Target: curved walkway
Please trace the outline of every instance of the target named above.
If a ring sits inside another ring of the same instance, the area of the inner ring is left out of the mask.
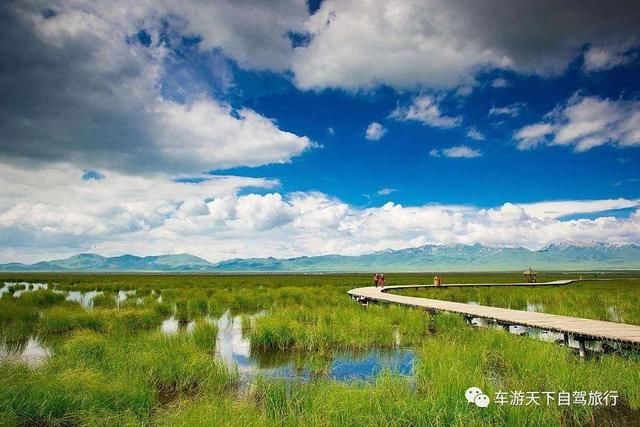
[[[361,302],[374,301],[393,303],[422,308],[432,311],[443,311],[461,314],[468,318],[482,318],[506,327],[516,325],[536,328],[565,334],[566,341],[571,337],[581,343],[581,351],[585,341],[593,340],[617,342],[629,345],[640,346],[640,326],[634,325],[551,314],[525,311],[480,305],[398,295],[387,293],[389,290],[415,288],[436,288],[432,285],[406,285],[402,286],[388,286],[384,288],[370,287],[365,287],[348,290],[348,294]],[[526,283],[448,284],[441,287],[456,287],[515,286],[538,287],[542,286],[565,285],[577,280],[560,280],[558,281],[532,284]]]

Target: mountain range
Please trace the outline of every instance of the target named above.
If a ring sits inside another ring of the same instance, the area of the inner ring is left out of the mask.
[[[383,271],[387,272],[456,271],[514,271],[523,270],[531,266],[539,270],[640,269],[640,246],[633,244],[611,244],[594,242],[589,244],[576,244],[570,243],[554,244],[535,251],[520,247],[492,247],[479,244],[471,245],[431,245],[399,250],[386,250],[358,256],[330,255],[282,259],[266,258],[232,259],[216,263],[212,263],[202,258],[187,254],[174,254],[142,257],[131,255],[108,257],[92,254],[80,254],[64,259],[38,262],[34,264],[10,263],[0,265],[0,271],[102,272],[208,272],[212,273],[239,272],[360,272]]]

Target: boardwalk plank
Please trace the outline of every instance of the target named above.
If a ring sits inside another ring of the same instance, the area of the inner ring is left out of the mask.
[[[634,345],[640,345],[640,326],[614,322],[579,318],[545,313],[525,311],[432,299],[398,295],[387,293],[395,289],[424,288],[436,288],[432,285],[400,285],[398,286],[388,286],[384,288],[370,287],[357,288],[347,291],[351,296],[368,300],[407,305],[431,310],[452,312],[468,316],[487,319],[511,325],[525,326],[570,334],[576,337],[585,339],[594,338],[601,340],[618,342]],[[567,285],[575,280],[560,280],[558,281],[532,284],[528,283],[512,283],[452,284],[442,285],[442,287],[520,286],[534,287]]]

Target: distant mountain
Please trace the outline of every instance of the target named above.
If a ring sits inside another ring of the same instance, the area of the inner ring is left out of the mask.
[[[112,272],[127,271],[145,271],[188,272],[209,271],[213,270],[213,264],[201,258],[188,254],[166,255],[141,257],[130,255],[126,255],[115,257],[105,257],[94,254],[80,254],[64,259],[40,262],[30,265],[15,263],[0,265],[0,271],[75,271],[84,272],[89,271]]]
[[[587,245],[552,245],[538,251],[533,251],[520,247],[490,247],[478,244],[474,245],[426,245],[421,247],[398,250],[387,250],[359,256],[345,256],[333,255],[284,259],[267,258],[263,259],[233,259],[215,264],[216,271],[234,272],[273,271],[303,272],[308,271],[373,271],[377,270],[394,271],[486,271],[523,270],[530,266],[539,269],[573,270],[580,269],[640,269],[640,247],[632,244],[620,245],[598,243]]]
[[[185,272],[366,272],[383,270],[388,272],[449,271],[503,271],[523,270],[530,266],[542,270],[629,269],[640,269],[640,246],[632,244],[609,244],[594,242],[587,244],[564,243],[551,245],[537,251],[533,251],[520,247],[492,247],[481,245],[431,245],[399,250],[386,250],[365,255],[351,256],[331,255],[282,259],[268,258],[232,259],[213,264],[206,260],[189,254],[165,255],[141,257],[130,255],[107,257],[94,254],[79,254],[66,259],[40,262],[32,265],[16,263],[0,265],[0,271],[79,271],[122,272],[126,271]]]

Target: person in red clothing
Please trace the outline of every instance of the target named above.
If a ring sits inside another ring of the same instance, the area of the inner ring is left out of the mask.
[[[384,274],[380,274],[378,279],[378,283],[381,288],[385,287],[384,286],[384,282],[385,280],[384,278]]]

